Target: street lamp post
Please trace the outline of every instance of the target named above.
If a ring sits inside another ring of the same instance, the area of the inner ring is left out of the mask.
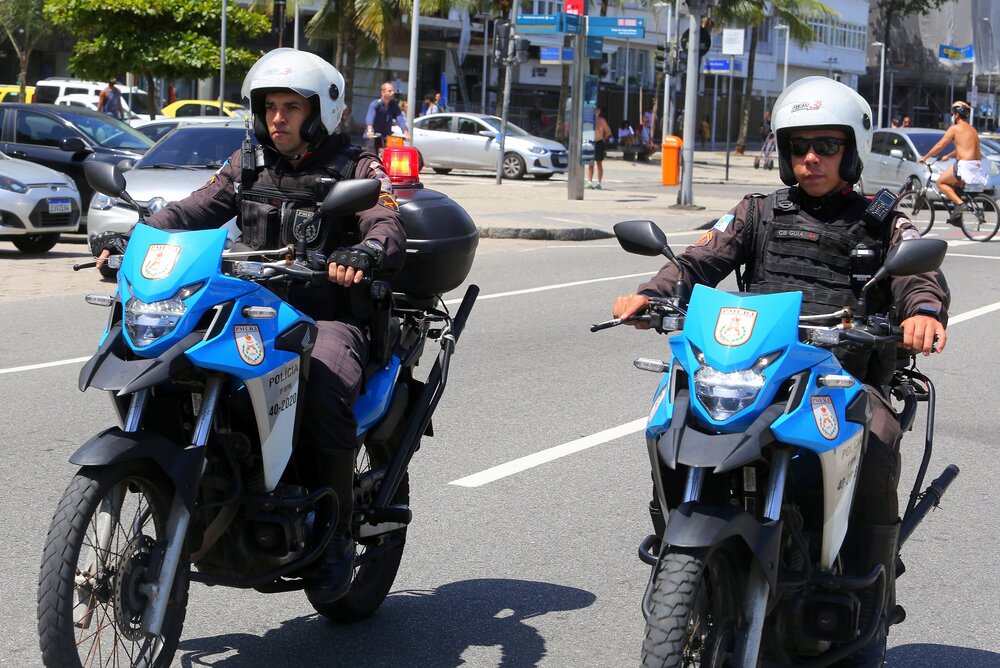
[[[885,44],[881,42],[875,41],[871,45],[880,47],[880,69],[879,84],[878,113],[876,126],[880,128],[883,127],[883,106],[884,84],[885,54]]]
[[[823,61],[828,64],[828,77],[832,79],[832,73],[833,65],[839,62],[839,59],[836,57],[831,57]]]
[[[776,25],[775,30],[781,30],[785,31],[784,57],[783,66],[783,83],[782,90],[787,89],[788,67],[788,55],[790,35],[789,26],[787,25]]]

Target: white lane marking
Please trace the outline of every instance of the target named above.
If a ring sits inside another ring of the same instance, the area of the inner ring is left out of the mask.
[[[490,299],[528,294],[589,284],[603,282],[644,277],[648,277],[656,272],[647,272],[585,280],[518,290],[485,295],[481,295],[476,299],[479,301]],[[447,300],[443,303],[449,305],[461,303],[461,297],[455,299]]]
[[[644,428],[647,418],[640,419],[534,453],[448,483],[452,485],[468,487],[478,487],[554,460],[639,431]],[[949,318],[949,326],[1000,310],[1000,301]]]
[[[85,362],[92,358],[89,356],[86,357],[82,357],[58,361],[8,368],[4,369],[0,369],[0,375],[5,374],[39,369]]]
[[[534,453],[451,482],[448,484],[466,487],[478,487],[554,460],[634,433],[643,429],[647,421],[645,417],[631,422],[615,427],[566,443]]]
[[[1000,256],[986,256],[971,254],[949,253],[948,252],[947,257],[957,257],[977,259],[981,259],[1000,260]]]
[[[949,316],[948,323],[949,327],[955,324],[996,311],[1000,310],[1000,301],[992,304],[974,309],[955,316]]]

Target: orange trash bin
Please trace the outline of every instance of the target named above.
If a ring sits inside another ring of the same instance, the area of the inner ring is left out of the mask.
[[[662,176],[662,185],[678,185],[679,181],[680,167],[680,153],[683,142],[680,137],[672,136],[668,136],[663,138],[661,146],[662,150],[661,156]]]

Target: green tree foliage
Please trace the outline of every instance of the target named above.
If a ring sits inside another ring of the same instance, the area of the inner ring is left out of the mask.
[[[219,70],[222,7],[218,0],[58,0],[46,0],[44,15],[56,25],[63,26],[78,38],[70,60],[70,70],[77,76],[99,80],[124,72],[143,73],[151,83],[155,75],[169,79],[201,79],[212,75]],[[227,30],[226,71],[240,77],[260,55],[238,45],[242,39],[256,37],[269,29],[271,23],[265,14],[241,8],[234,0],[227,0]]]
[[[43,0],[1,0],[0,5],[0,25],[11,42],[19,60],[19,71],[18,80],[21,86],[19,100],[25,100],[25,89],[28,65],[31,54],[41,41],[51,34],[53,27],[43,14]]]

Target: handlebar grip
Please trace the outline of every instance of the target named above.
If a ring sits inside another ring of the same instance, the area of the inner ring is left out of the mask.
[[[96,260],[94,261],[78,264],[73,264],[73,271],[77,271],[88,268],[93,268],[97,266]]]
[[[593,324],[590,328],[590,332],[596,332],[605,329],[617,326],[622,324],[622,319],[613,319],[601,323]]]

